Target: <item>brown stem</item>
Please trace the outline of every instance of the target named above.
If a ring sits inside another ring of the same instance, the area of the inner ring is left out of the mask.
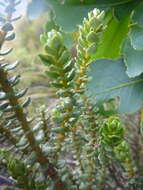
[[[23,109],[19,104],[18,98],[15,95],[15,93],[13,89],[9,83],[7,79],[8,79],[8,77],[7,72],[0,68],[0,82],[2,90],[7,94],[9,94],[9,97],[8,97],[10,105],[12,106],[14,112],[15,112],[17,119],[20,123],[23,131],[26,136],[32,150],[36,152],[37,154],[37,160],[40,164],[42,167],[44,164],[48,164],[49,166],[46,173],[55,183],[56,189],[59,190],[64,190],[61,180],[58,177],[58,175],[56,169],[50,164],[48,159],[47,158],[43,153],[42,149],[40,147],[37,143],[33,133],[30,129],[29,122],[28,122],[25,114],[23,111]]]
[[[43,124],[43,128],[45,140],[47,143],[49,140],[49,131],[48,120],[50,119],[46,118],[46,114],[44,110],[42,110],[41,115],[42,120]]]
[[[13,89],[11,85],[9,84],[8,79],[9,78],[7,73],[1,66],[0,71],[0,82],[2,90],[7,94],[9,94],[8,100],[14,111],[17,119],[20,123],[23,131],[26,136],[32,150],[36,152],[37,154],[37,160],[40,164],[42,166],[46,164],[48,164],[48,168],[46,172],[44,173],[47,175],[52,179],[55,185],[56,190],[66,190],[61,180],[59,179],[57,171],[52,164],[50,164],[48,159],[44,154],[42,150],[38,144],[37,143],[34,135],[30,128],[29,122],[27,120],[25,113],[23,112],[23,108],[20,106],[18,98],[17,98]],[[5,40],[6,32],[1,31],[0,34],[1,34],[0,43],[0,50]],[[9,22],[12,16],[11,14],[10,14],[7,15],[7,19]]]

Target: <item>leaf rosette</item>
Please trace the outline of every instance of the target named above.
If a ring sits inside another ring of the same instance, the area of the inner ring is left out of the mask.
[[[102,143],[107,145],[108,146],[115,146],[119,145],[122,141],[124,136],[124,130],[121,120],[117,117],[111,117],[104,121],[104,122],[100,130],[101,139]]]

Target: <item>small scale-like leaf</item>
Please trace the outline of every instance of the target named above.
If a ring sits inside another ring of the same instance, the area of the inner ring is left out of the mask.
[[[44,139],[44,135],[43,130],[39,130],[37,135],[36,136],[36,142],[38,143],[42,143],[42,142]]]
[[[57,79],[59,76],[59,74],[55,72],[50,71],[46,71],[46,73],[50,78]]]
[[[4,56],[7,55],[12,52],[13,48],[11,48],[2,52],[0,52],[0,56]]]
[[[8,5],[7,7],[6,5],[5,12],[9,14],[13,14],[16,10],[14,6],[12,5]]]
[[[54,61],[53,57],[46,54],[39,54],[39,56],[44,65],[47,65],[45,66],[50,65],[52,65],[50,64]]]
[[[1,104],[0,105],[0,110],[4,110],[2,109],[8,108],[6,107],[10,104],[8,103],[3,103]]]
[[[6,36],[5,40],[10,41],[14,39],[15,39],[15,33],[13,33],[11,34]]]
[[[21,131],[21,127],[16,127],[11,130],[11,131],[15,133]]]
[[[70,57],[70,53],[69,52],[65,50],[66,51],[63,51],[62,55],[59,57],[58,62],[61,64],[63,64],[68,61],[69,57]]]
[[[13,18],[12,17],[11,22],[14,22],[20,19],[21,17],[22,16],[18,16]]]
[[[23,90],[22,90],[16,94],[16,97],[19,98],[23,97],[27,92],[29,90],[27,88]]]
[[[31,129],[35,132],[39,131],[39,130],[41,127],[40,123],[38,123]]]
[[[18,6],[21,2],[21,0],[20,0],[16,2],[15,5],[16,6]]]
[[[8,121],[5,126],[7,128],[9,128],[12,124],[12,122],[10,121]]]
[[[18,76],[14,76],[10,78],[9,78],[8,82],[9,82],[11,86],[14,86],[18,84],[20,80],[20,75],[16,75]]]
[[[71,71],[74,66],[74,65],[73,61],[70,61],[64,66],[63,71],[65,73]]]
[[[23,102],[22,106],[23,108],[27,107],[30,103],[31,102],[31,98],[29,97]]]
[[[11,23],[6,23],[2,28],[2,30],[6,32],[14,30],[13,29],[13,27]]]
[[[0,100],[6,100],[7,98],[7,94],[3,92],[0,92]]]
[[[10,106],[6,107],[8,108],[3,109],[3,112],[12,112],[13,110],[14,109]]]
[[[19,61],[15,61],[14,63],[8,64],[5,66],[6,70],[10,71],[11,70],[15,69],[19,63]]]
[[[16,118],[16,114],[11,114],[6,116],[5,115],[5,119],[10,120],[15,120]]]
[[[17,145],[19,148],[19,146],[23,146],[28,143],[28,142],[25,136],[22,136],[20,139],[20,140]]]
[[[65,132],[67,130],[61,127],[55,127],[57,128],[52,128],[52,132],[58,133]]]
[[[73,68],[68,75],[67,78],[68,82],[69,81],[73,80],[75,76],[75,70]]]
[[[51,85],[56,88],[62,88],[63,86],[63,84],[54,82],[50,82]]]

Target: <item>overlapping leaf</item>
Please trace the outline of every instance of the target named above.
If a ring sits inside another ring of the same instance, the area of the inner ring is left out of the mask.
[[[112,19],[108,25],[108,26],[103,33],[103,35],[101,39],[101,43],[98,47],[96,52],[93,56],[94,59],[107,58],[116,59],[120,57],[121,55],[121,47],[122,43],[128,32],[128,25],[130,20],[130,16],[127,16],[127,17],[123,19],[120,21],[118,21],[114,18],[112,18]]]
[[[124,61],[127,67],[127,73],[129,77],[134,77],[139,76],[142,72],[143,74],[143,61],[142,63],[143,57],[143,51],[139,51],[133,48],[131,42],[129,38],[128,37],[126,41],[125,41],[123,49],[123,53]]]
[[[143,83],[143,74],[139,77],[133,78],[129,78],[126,74],[126,69],[122,59],[121,59],[114,61],[103,59],[102,60],[98,60],[91,64],[89,74],[88,72],[89,77],[93,77],[92,78],[87,84],[87,94],[90,98],[93,103],[99,105],[106,101],[107,101],[113,98],[118,97],[120,98],[120,104],[118,110],[120,112],[126,112],[131,113],[136,111],[142,106],[143,100],[143,87],[142,89]]]

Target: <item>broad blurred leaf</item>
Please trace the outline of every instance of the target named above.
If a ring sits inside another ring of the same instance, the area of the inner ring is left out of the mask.
[[[143,27],[143,3],[142,3],[134,10],[133,21],[135,22],[142,27]]]
[[[83,19],[83,18],[87,16],[88,12],[94,8],[95,8],[95,5],[80,5],[82,6],[66,5],[60,4],[58,0],[47,0],[47,1],[51,7],[52,7],[54,11],[56,16],[56,20],[59,25],[65,30],[68,32],[71,32],[77,29],[77,25],[81,24]]]
[[[87,4],[95,4],[96,8],[98,6],[106,7],[109,6],[113,6],[128,3],[126,2],[130,2],[133,0],[82,0],[84,1],[78,0],[65,0],[65,4],[72,4],[76,5]]]
[[[137,7],[140,2],[137,2],[134,1],[124,4],[114,7],[114,13],[115,17],[119,20],[123,19],[128,15],[132,13],[132,12],[135,8],[136,7]]]
[[[128,37],[124,44],[123,49],[124,61],[127,67],[127,73],[129,77],[135,77],[141,74],[142,72],[143,74],[143,51],[139,51],[134,49],[131,44],[131,42],[129,38]]]
[[[48,4],[54,11],[56,16],[56,20],[59,25],[62,26],[63,29],[69,32],[73,31],[77,29],[77,25],[81,24],[84,17],[86,17],[89,11],[96,7],[107,7],[113,5],[118,5],[126,3],[132,1],[130,0],[116,0],[116,2],[113,0],[89,0],[85,0],[82,2],[79,0],[66,0],[64,4],[63,5],[62,1],[54,0],[40,0],[42,1],[36,0],[34,0],[29,4],[28,9],[28,15],[30,19],[36,18],[37,17],[41,15],[42,13],[43,12],[47,10]]]
[[[121,59],[114,61],[104,59],[102,60],[98,60],[91,64],[89,74],[88,72],[89,77],[93,77],[92,78],[87,84],[87,91],[86,93],[90,98],[93,103],[99,105],[103,103],[104,102],[116,97],[120,97],[120,104],[118,110],[120,112],[124,112],[131,113],[136,111],[142,106],[143,100],[143,74],[139,77],[133,78],[132,79],[127,76],[125,71],[126,69],[122,59]]]
[[[131,30],[130,34],[131,44],[132,45],[134,49],[139,50],[143,50],[143,28],[138,26],[139,25],[136,25],[132,27]]]
[[[46,1],[47,0],[32,0],[32,1],[28,6],[27,10],[27,14],[29,19],[34,19],[40,16],[41,16],[42,13],[48,10],[48,5]]]
[[[130,17],[128,16],[126,17],[120,21],[118,21],[114,18],[112,18],[112,19],[108,25],[108,26],[103,33],[103,35],[101,39],[101,45],[100,43],[97,49],[97,51],[94,56],[92,57],[96,59],[103,58],[107,58],[116,59],[120,57],[121,55],[121,46],[124,39],[128,32],[128,26],[130,19]]]

